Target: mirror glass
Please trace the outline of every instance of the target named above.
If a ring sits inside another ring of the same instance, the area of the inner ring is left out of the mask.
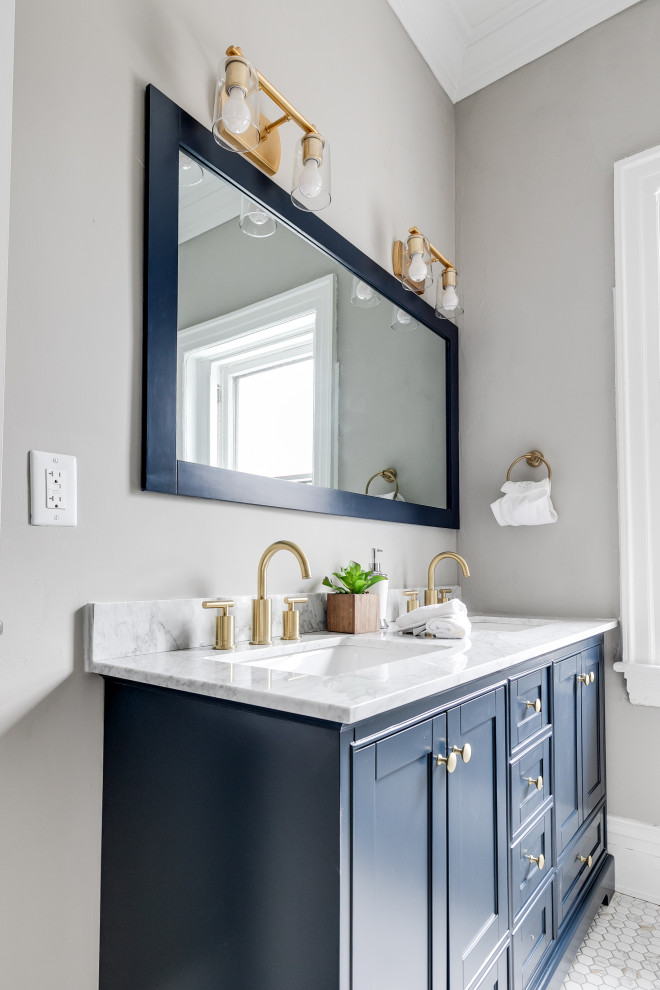
[[[446,341],[414,319],[246,195],[181,151],[179,161],[179,208],[177,358],[177,459],[291,482],[364,494],[369,482],[369,495],[441,508],[447,507],[446,446]]]

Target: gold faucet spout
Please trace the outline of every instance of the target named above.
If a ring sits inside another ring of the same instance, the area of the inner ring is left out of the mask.
[[[428,573],[428,587],[425,591],[425,605],[437,604],[438,598],[438,593],[435,589],[435,570],[438,563],[444,559],[453,559],[459,564],[465,577],[470,577],[470,572],[467,563],[461,556],[453,552],[447,551],[437,554],[430,563]]]
[[[299,563],[303,579],[311,578],[311,574],[308,560],[301,548],[291,541],[281,540],[273,543],[264,551],[259,562],[258,569],[258,599],[262,600],[266,598],[266,575],[268,565],[274,554],[281,550],[288,550],[295,556]]]
[[[295,556],[298,561],[303,579],[309,579],[311,575],[308,559],[302,549],[292,542],[285,540],[275,542],[266,548],[260,559],[258,567],[258,583],[257,598],[252,601],[252,645],[272,645],[272,601],[266,597],[266,578],[268,565],[274,554],[281,550],[288,550]]]

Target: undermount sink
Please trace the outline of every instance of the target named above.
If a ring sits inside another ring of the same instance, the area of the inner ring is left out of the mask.
[[[325,646],[318,642],[291,644],[285,656],[281,654],[260,659],[247,659],[241,662],[250,666],[302,674],[325,676],[344,674],[401,660],[425,657],[451,648],[451,644],[410,642],[399,642],[372,640],[359,641],[351,637],[343,637]]]
[[[499,617],[495,616],[471,616],[470,619],[474,631],[491,632],[522,632],[548,624],[549,620],[543,619]]]

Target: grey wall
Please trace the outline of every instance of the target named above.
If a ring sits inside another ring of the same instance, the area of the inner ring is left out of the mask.
[[[378,305],[364,310],[351,304],[353,277],[349,271],[281,225],[270,238],[256,239],[242,234],[235,219],[214,228],[179,245],[179,328],[184,328],[250,305],[328,274],[336,275],[336,335],[338,370],[338,488],[363,493],[368,479],[375,473],[393,465],[397,470],[401,494],[408,501],[439,507],[446,507],[446,467],[445,342],[423,326],[409,332],[391,330],[392,304],[383,297]],[[374,494],[394,492],[392,486],[377,478],[369,491]]]
[[[613,225],[613,162],[660,143],[657,94],[660,90],[660,3],[646,0],[460,103],[456,107],[458,261],[466,303],[461,332],[461,443],[462,527],[458,544],[473,573],[466,590],[473,607],[544,615],[619,615],[619,583],[612,287],[614,280]],[[657,779],[656,757],[660,735],[660,711],[629,705],[621,677],[608,670],[608,752],[610,813],[660,825],[660,790],[648,782]],[[532,447],[539,447],[551,462],[558,524],[539,528],[498,528],[490,509],[512,459]]]
[[[253,594],[259,555],[274,538],[294,539],[309,553],[315,583],[341,562],[379,545],[395,585],[422,585],[431,555],[456,545],[453,533],[146,494],[139,492],[144,84],[150,81],[209,126],[215,70],[227,44],[238,44],[282,91],[322,128],[333,149],[333,203],[324,218],[385,267],[392,239],[422,216],[452,257],[454,212],[453,109],[384,0],[338,1],[329,6],[288,0],[285,11],[267,0],[245,5],[215,0],[62,0],[56,5],[26,0],[17,5],[6,381],[6,417],[0,591],[5,632],[0,641],[0,951],[3,985],[12,990],[90,990],[97,985],[97,961],[102,733],[102,683],[82,673],[81,608],[86,601],[209,596],[222,587]],[[77,529],[45,529],[28,526],[27,451],[32,448],[76,454],[79,460],[79,525]],[[301,590],[296,562],[280,554],[270,567],[269,587],[276,593]],[[282,184],[289,182],[296,128],[288,127],[283,155]],[[409,147],[413,140],[421,154],[411,183]],[[425,98],[411,105],[402,77]],[[452,583],[456,569],[449,563],[438,581]],[[359,129],[352,111],[360,91]]]
[[[14,34],[15,5],[13,0],[6,0],[0,10],[0,131],[5,136],[0,149],[0,481],[2,470],[3,431],[4,409],[4,380],[7,300],[10,192],[13,71]],[[0,611],[0,623],[3,618]]]

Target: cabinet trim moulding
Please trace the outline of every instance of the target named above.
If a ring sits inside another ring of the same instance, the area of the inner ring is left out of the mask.
[[[616,862],[616,888],[619,892],[655,903],[660,905],[660,827],[608,814],[607,822],[608,832],[608,851],[614,855]]]
[[[660,489],[660,461],[656,455],[660,439],[660,380],[656,371],[660,364],[660,285],[659,262],[660,224],[660,146],[618,162],[614,166],[615,210],[615,296],[616,392],[620,554],[621,564],[621,617],[623,662],[615,664],[613,669],[624,673],[631,703],[660,707],[660,601],[657,590],[660,586],[660,518],[654,509]]]

